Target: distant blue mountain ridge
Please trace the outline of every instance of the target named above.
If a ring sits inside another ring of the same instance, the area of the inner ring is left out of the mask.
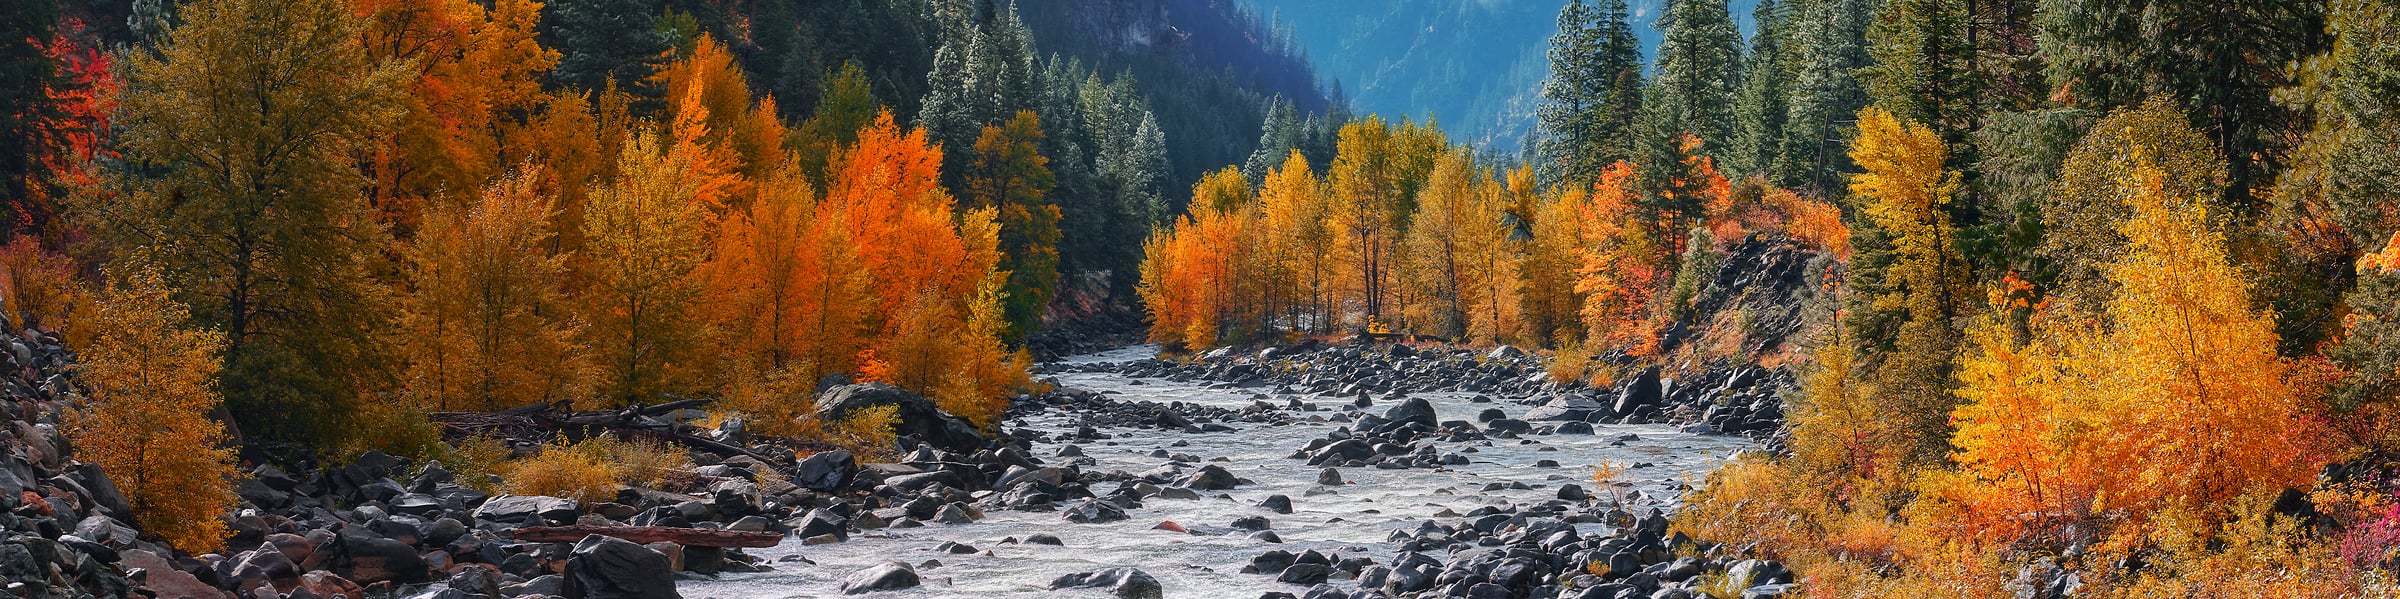
[[[1454,139],[1505,152],[1515,152],[1533,125],[1540,84],[1548,76],[1547,41],[1556,31],[1556,16],[1568,0],[1239,0],[1295,39],[1331,91],[1337,87],[1359,112],[1437,120]],[[1661,36],[1653,24],[1665,7],[1664,0],[1627,0],[1646,60],[1653,54]],[[1731,0],[1730,13],[1746,37],[1754,31],[1751,15],[1759,0]]]

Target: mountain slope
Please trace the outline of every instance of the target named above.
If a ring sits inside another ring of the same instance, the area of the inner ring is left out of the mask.
[[[1361,112],[1437,118],[1456,139],[1513,151],[1533,124],[1539,88],[1548,71],[1548,38],[1556,32],[1556,16],[1567,0],[1395,0],[1367,3],[1338,0],[1244,0],[1279,26],[1287,28],[1326,78],[1336,80]],[[1664,0],[1629,0],[1630,13],[1646,56],[1655,50],[1661,34],[1653,25],[1665,6]],[[1758,0],[1731,0],[1730,12],[1745,34],[1752,30],[1750,15]]]

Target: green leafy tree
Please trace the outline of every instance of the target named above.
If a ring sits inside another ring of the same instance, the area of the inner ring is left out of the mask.
[[[221,389],[245,434],[319,443],[331,442],[365,391],[383,387],[393,373],[379,341],[390,319],[389,298],[374,278],[389,240],[367,208],[356,153],[372,146],[399,115],[399,90],[407,72],[398,64],[371,62],[359,44],[362,25],[350,8],[332,0],[202,0],[182,7],[183,25],[169,32],[158,52],[129,55],[122,118],[127,164],[121,194],[97,194],[85,209],[99,231],[132,259],[156,265],[199,325],[225,332]]]
[[[967,177],[970,207],[997,209],[1000,222],[1001,269],[1009,273],[1002,306],[1008,325],[1005,337],[1015,340],[1035,331],[1058,283],[1059,208],[1047,198],[1056,181],[1039,149],[1042,134],[1040,120],[1032,111],[1021,111],[1004,126],[985,126],[978,138]]]

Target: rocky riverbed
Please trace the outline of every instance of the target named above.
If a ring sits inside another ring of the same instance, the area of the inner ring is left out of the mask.
[[[842,537],[751,551],[771,572],[721,574],[681,584],[683,597],[831,597],[855,592],[897,597],[1005,596],[1326,597],[1432,596],[1503,597],[1682,597],[1703,584],[1773,597],[1791,577],[1770,562],[1746,561],[1706,544],[1666,536],[1663,515],[1708,469],[1757,442],[1674,421],[1672,414],[1707,412],[1659,399],[1629,413],[1574,404],[1576,419],[1524,420],[1566,397],[1599,397],[1611,391],[1560,389],[1532,380],[1538,361],[1519,353],[1407,348],[1397,354],[1389,346],[1302,348],[1324,364],[1349,363],[1348,373],[1292,363],[1221,354],[1189,366],[1162,362],[1146,346],[1073,357],[1043,369],[1065,391],[1023,401],[1008,423],[1025,459],[985,481],[907,473],[883,480],[856,509],[835,506],[796,517],[794,529]],[[1751,386],[1737,387],[1710,397],[1741,397]],[[1601,465],[1617,474],[1607,481],[1592,480]],[[917,463],[931,465],[943,456],[921,451]],[[955,503],[920,500],[929,491]]]

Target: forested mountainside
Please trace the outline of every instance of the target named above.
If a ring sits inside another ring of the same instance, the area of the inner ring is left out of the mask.
[[[1384,2],[1351,2],[1339,0],[1242,0],[1258,13],[1267,15],[1274,30],[1293,39],[1326,79],[1338,82],[1340,91],[1363,112],[1435,118],[1456,137],[1501,151],[1516,151],[1533,129],[1542,81],[1550,73],[1547,52],[1564,0],[1396,0]],[[1636,0],[1628,3],[1629,20],[1645,57],[1653,54],[1661,39],[1658,20],[1667,4],[1659,0]],[[1753,32],[1756,0],[1738,0],[1728,6],[1743,34]]]

